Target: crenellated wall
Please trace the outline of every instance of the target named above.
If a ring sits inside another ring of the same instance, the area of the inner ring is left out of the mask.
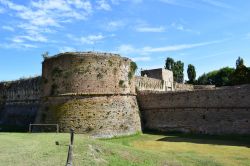
[[[193,91],[194,89],[194,85],[190,84],[186,84],[180,83],[175,82],[174,85],[174,91]],[[201,86],[203,87],[199,87],[202,88],[207,86]]]
[[[151,129],[163,131],[176,131],[211,134],[250,134],[250,85],[245,85],[243,86],[237,86],[226,89],[208,90],[203,90],[179,92],[160,93],[152,92],[140,92],[137,96],[142,115],[143,124],[145,129]]]
[[[164,81],[162,80],[146,77],[136,76],[135,79],[136,89],[140,91],[146,90],[155,91],[165,91]]]
[[[27,131],[28,129],[29,124],[34,122],[36,115],[40,105],[41,77],[34,77],[36,78],[25,79],[9,82],[1,82],[0,85],[0,132],[1,130],[10,131]]]

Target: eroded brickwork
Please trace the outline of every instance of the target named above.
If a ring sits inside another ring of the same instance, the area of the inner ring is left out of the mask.
[[[0,131],[27,131],[28,129],[29,124],[34,122],[36,115],[40,105],[41,79],[41,77],[34,77],[36,78],[25,79],[9,82],[4,82],[0,83]]]
[[[135,67],[133,63],[130,59],[121,57],[117,55],[96,53],[88,52],[90,53],[65,53],[46,59],[43,63],[43,71],[42,75],[43,81],[42,87],[43,91],[42,96],[42,106],[36,121],[38,123],[48,123],[59,124],[60,131],[64,132],[68,132],[70,128],[74,128],[77,133],[89,133],[96,137],[110,137],[118,135],[123,135],[132,134],[141,131],[141,126],[138,107],[135,94],[135,88],[134,77]]]
[[[153,129],[163,131],[176,131],[211,134],[250,134],[250,85],[246,85],[244,86],[240,86],[232,87],[227,89],[207,90],[194,91],[161,93],[147,92],[142,92],[137,95],[141,111],[144,128],[149,129]]]
[[[48,99],[43,105],[44,110],[40,115],[42,118],[40,122],[43,123],[55,123],[59,124],[61,132],[69,131],[70,128],[74,128],[77,133],[88,133],[96,137],[109,137],[123,135],[133,134],[137,131],[141,131],[141,126],[140,122],[139,111],[137,103],[135,96],[118,95],[112,96],[94,96],[90,97],[85,95],[81,96],[53,97]]]

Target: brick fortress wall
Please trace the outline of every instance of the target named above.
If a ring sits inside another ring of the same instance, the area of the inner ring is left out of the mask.
[[[43,68],[42,77],[43,81],[42,88],[42,106],[36,121],[38,123],[54,123],[59,124],[61,132],[68,132],[70,128],[74,128],[77,133],[88,133],[97,137],[111,137],[117,135],[123,135],[132,134],[141,131],[141,126],[138,107],[135,94],[135,88],[133,62],[130,59],[121,57],[113,54],[90,53],[65,53],[46,59],[43,63]]]
[[[143,125],[145,129],[150,129],[162,131],[176,131],[209,134],[250,134],[250,85],[245,85],[243,86],[237,86],[228,88],[213,90],[200,90],[194,91],[161,93],[151,92],[141,92],[137,95],[140,108],[141,108],[142,118]]]
[[[40,94],[41,90],[40,87],[41,77],[34,77],[36,78],[25,79],[14,81],[8,82],[4,82],[0,83],[0,131],[28,131],[29,124],[34,122],[36,115],[40,105]]]

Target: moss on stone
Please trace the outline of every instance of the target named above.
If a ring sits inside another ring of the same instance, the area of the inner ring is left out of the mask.
[[[52,76],[55,77],[60,77],[63,71],[63,69],[62,71],[59,67],[55,67],[52,71]]]

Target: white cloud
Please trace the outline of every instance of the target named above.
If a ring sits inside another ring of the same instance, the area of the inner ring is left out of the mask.
[[[154,52],[167,52],[178,51],[186,49],[189,49],[199,47],[209,45],[221,42],[222,41],[212,41],[210,42],[205,42],[190,44],[185,44],[175,45],[160,47],[144,47],[142,50],[145,52],[153,53]]]
[[[2,8],[0,8],[0,14],[5,12],[6,11]]]
[[[155,27],[144,26],[140,27],[136,27],[136,31],[139,32],[165,32],[166,31],[165,27],[161,26],[159,27]]]
[[[86,36],[76,37],[70,34],[68,34],[67,37],[76,42],[79,42],[83,44],[91,44],[91,45],[96,43],[99,42],[105,38],[106,37],[101,34],[95,35],[90,35]]]
[[[108,25],[105,25],[105,29],[109,31],[115,31],[125,26],[125,23],[122,21],[118,21],[120,20],[116,21],[111,21],[106,24]]]
[[[19,43],[0,43],[0,48],[13,49],[11,48],[22,49],[37,48],[37,46],[32,44],[26,43],[21,43],[23,42]]]
[[[216,41],[204,42],[189,44],[184,44],[174,45],[159,47],[155,47],[147,46],[140,48],[135,48],[134,46],[127,44],[120,45],[115,51],[112,52],[123,54],[126,55],[138,54],[143,55],[148,55],[152,53],[163,52],[169,52],[180,51],[182,50],[195,48],[209,45],[223,42],[225,40],[220,40]]]
[[[183,7],[194,7],[194,3],[193,3],[190,1],[175,0],[159,0],[159,1],[167,4],[172,5]]]
[[[142,0],[111,0],[112,4],[118,5],[119,4],[122,2],[130,2],[136,4],[141,3],[144,1]]]
[[[98,0],[97,3],[98,7],[97,5],[97,9],[109,11],[111,10],[111,7],[106,0]]]
[[[230,9],[231,8],[233,8],[227,4],[217,0],[202,0],[203,2],[213,6],[215,7],[224,8]]]
[[[171,5],[179,6],[182,7],[195,8],[199,9],[207,7],[207,6],[211,6],[217,8],[232,9],[232,6],[229,6],[229,5],[218,0],[202,0],[198,1],[198,0],[197,1],[193,0],[195,1],[188,0],[190,1],[184,0],[158,0],[161,2]]]
[[[199,35],[200,33],[201,32],[197,31],[184,27],[184,25],[173,22],[171,25],[171,27],[175,28],[175,29],[180,31],[193,33]]]
[[[46,39],[46,33],[51,33],[56,32],[56,28],[62,28],[65,23],[71,22],[74,20],[83,20],[88,18],[92,13],[92,6],[89,0],[43,0],[35,1],[31,0],[30,3],[25,6],[24,5],[20,5],[11,1],[7,0],[0,0],[0,6],[1,4],[7,8],[15,13],[10,15],[19,18],[19,22],[15,26],[20,29],[24,30],[25,34],[22,32],[21,36],[17,34],[17,37],[12,41],[19,41],[23,40],[41,42],[47,42],[51,41]],[[19,32],[21,31],[16,31]]]
[[[131,45],[127,44],[123,44],[118,47],[116,52],[120,53],[124,54],[122,53],[128,54],[138,52],[136,51],[138,50]]]
[[[23,43],[24,41],[24,40],[18,37],[14,37],[12,40],[12,42],[17,43]]]
[[[143,56],[139,57],[135,57],[131,58],[132,60],[137,62],[142,61],[150,61],[151,59],[151,57],[147,56]]]
[[[39,34],[32,34],[28,35],[25,35],[13,37],[15,38],[12,40],[14,42],[19,41],[17,42],[24,41],[22,42],[26,41],[41,42],[46,42],[47,40],[48,39],[44,36]]]
[[[9,31],[13,31],[12,32],[16,30],[12,27],[10,26],[2,26],[2,29]]]
[[[66,52],[75,52],[76,50],[77,49],[70,47],[66,46],[59,49],[60,54],[61,53]]]

